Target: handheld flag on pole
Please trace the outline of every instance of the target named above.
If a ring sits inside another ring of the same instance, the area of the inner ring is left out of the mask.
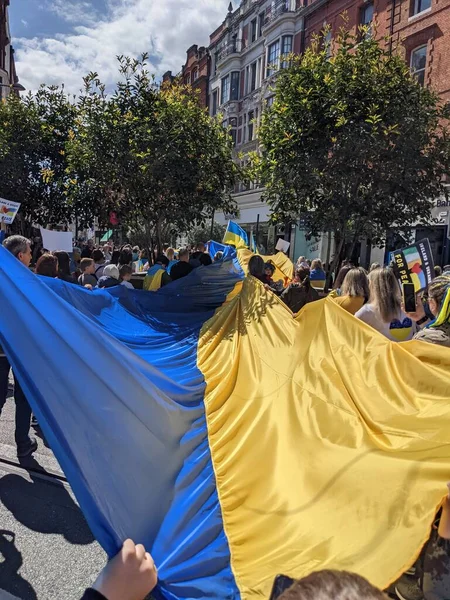
[[[223,244],[231,244],[237,248],[248,248],[249,244],[248,236],[246,232],[236,223],[230,220],[227,227],[223,240]]]
[[[250,244],[250,249],[253,253],[258,254],[259,254],[256,242],[255,237],[253,233],[251,233]]]

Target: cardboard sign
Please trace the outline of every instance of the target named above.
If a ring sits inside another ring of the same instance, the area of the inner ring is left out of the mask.
[[[409,247],[399,250],[393,252],[394,271],[401,284],[410,283],[414,284],[416,293],[426,289],[434,278],[434,263],[429,240],[425,239],[417,242]]]
[[[276,250],[287,253],[289,249],[290,245],[290,242],[288,242],[280,238],[277,243],[276,246]]]
[[[5,200],[7,199],[0,198],[0,222],[7,224],[12,224],[18,211],[20,207],[21,203]]]
[[[45,228],[40,228],[43,244],[44,248],[49,251],[65,251],[69,253],[73,252],[73,236],[72,232],[64,232],[49,230],[43,229]]]

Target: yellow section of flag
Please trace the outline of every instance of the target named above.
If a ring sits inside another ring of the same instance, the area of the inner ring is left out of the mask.
[[[435,512],[445,493],[450,474],[450,351],[424,342],[393,343],[328,299],[307,305],[296,319],[278,298],[252,277],[247,277],[240,294],[220,308],[202,330],[198,348],[198,364],[206,380],[205,402],[209,440],[226,535],[230,546],[232,568],[243,600],[268,598],[275,575],[282,573],[297,578],[324,567],[358,572],[383,589],[413,563],[429,535]]]

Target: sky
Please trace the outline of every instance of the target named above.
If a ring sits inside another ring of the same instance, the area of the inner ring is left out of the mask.
[[[29,90],[35,91],[41,83],[63,85],[71,93],[76,93],[82,88],[82,77],[93,71],[97,72],[109,89],[118,79],[116,55],[138,56],[144,52],[149,54],[150,70],[158,76],[169,70],[178,73],[185,61],[186,51],[192,44],[207,45],[209,36],[225,18],[229,0],[12,0],[9,10],[12,39],[15,50],[17,73],[22,84]]]

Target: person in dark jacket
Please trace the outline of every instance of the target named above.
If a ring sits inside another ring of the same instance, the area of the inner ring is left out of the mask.
[[[53,253],[55,255],[58,261],[58,278],[69,283],[77,283],[71,271],[70,266],[70,258],[68,253],[64,251],[57,251]]]
[[[119,268],[115,265],[107,265],[103,271],[103,275],[98,281],[97,287],[101,289],[114,287],[120,284],[120,273]]]
[[[38,447],[37,441],[29,436],[32,412],[24,393],[16,376],[14,375],[15,384],[14,387],[14,396],[16,408],[15,421],[15,439],[17,447],[17,455],[20,459],[33,453]],[[32,257],[30,240],[18,235],[8,237],[2,245],[17,258],[24,266],[28,268]],[[0,345],[0,414],[6,402],[8,391],[9,375],[11,367],[9,361]]]
[[[310,269],[305,267],[301,267],[296,270],[295,279],[281,295],[281,298],[292,311],[294,313],[298,313],[303,308],[305,304],[318,300],[319,296],[318,292],[311,286],[310,277]]]
[[[170,276],[173,281],[180,279],[190,274],[194,269],[189,260],[189,249],[182,249],[179,253],[179,260],[176,264],[172,266]]]

